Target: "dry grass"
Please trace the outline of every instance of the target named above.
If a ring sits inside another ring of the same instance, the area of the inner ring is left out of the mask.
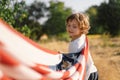
[[[116,38],[111,38],[103,36],[97,35],[95,36],[91,35],[87,37],[89,38],[89,44],[91,53],[96,66],[97,66],[97,67],[99,74],[99,80],[120,80],[120,37]],[[48,42],[40,43],[40,45],[51,50],[57,51],[61,51],[66,52],[69,50],[67,50],[68,46],[68,42],[62,41],[58,41],[54,40],[50,42]]]

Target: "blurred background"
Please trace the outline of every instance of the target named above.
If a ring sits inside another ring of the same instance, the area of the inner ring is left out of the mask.
[[[24,35],[35,41],[40,44],[40,46],[56,51],[62,51],[67,52],[68,50],[68,44],[70,40],[66,32],[65,21],[66,17],[73,13],[80,12],[85,13],[89,16],[91,28],[88,35],[91,53],[93,57],[96,66],[97,66],[99,74],[99,80],[119,80],[120,78],[120,0],[0,0],[0,17],[12,26],[18,31],[20,32]]]

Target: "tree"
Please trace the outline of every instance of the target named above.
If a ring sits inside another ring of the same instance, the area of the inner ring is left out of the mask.
[[[44,3],[35,1],[29,6],[27,5],[26,4],[24,0],[19,1],[13,0],[0,0],[0,17],[15,28],[17,30],[24,34],[24,35],[29,37],[34,40],[38,40],[39,38],[42,34],[42,27],[39,22],[38,20],[45,15],[44,14],[44,13],[46,5]]]
[[[17,2],[19,1],[11,0],[1,0],[0,3],[0,18],[1,18],[11,25],[16,29],[21,32],[27,36],[31,35],[30,34],[30,30],[29,29],[25,24],[23,25],[20,24],[23,20],[24,19],[28,16],[27,15],[26,11],[24,11],[25,6],[25,2],[23,1]]]
[[[30,5],[26,6],[25,10],[27,11],[28,15],[29,16],[25,19],[24,20],[22,23],[23,24],[27,24],[29,27],[31,31],[31,35],[30,38],[34,40],[39,40],[40,36],[43,34],[42,27],[39,21],[39,20],[45,16],[45,11],[47,10],[46,7],[45,3],[36,1],[35,1]]]
[[[36,22],[37,21],[41,18],[45,16],[45,12],[47,9],[45,8],[47,8],[45,4],[46,3],[35,1],[31,4],[31,5],[26,7],[27,11],[28,11],[29,15],[28,15],[30,20],[32,20]]]
[[[120,0],[109,0],[108,4],[107,2],[106,4],[105,2],[100,5],[98,9],[98,21],[100,25],[104,26],[104,28],[111,36],[115,36],[120,35]]]
[[[15,20],[16,18],[19,19],[18,16],[18,15],[22,17],[23,19],[23,15],[25,18],[25,14],[24,14],[20,12],[25,10],[20,9],[23,7],[20,7],[24,5],[24,1],[22,1],[18,3],[17,1],[11,0],[1,0],[0,3],[0,17],[10,24],[13,25],[15,25]]]
[[[99,34],[103,33],[103,28],[99,25],[97,21],[97,17],[98,11],[97,12],[98,6],[94,5],[95,6],[92,6],[87,10],[84,12],[87,13],[89,17],[90,23],[91,28],[89,32],[91,34]]]
[[[45,23],[43,28],[45,32],[49,35],[59,35],[60,33],[64,33],[66,28],[65,27],[65,21],[66,17],[72,13],[72,10],[69,8],[67,8],[65,7],[63,2],[55,1],[57,2],[50,1],[50,6],[48,8],[49,14],[47,15],[48,17],[48,19]]]

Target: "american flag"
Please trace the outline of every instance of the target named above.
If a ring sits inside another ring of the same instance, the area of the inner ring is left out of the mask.
[[[1,18],[0,20],[0,80],[84,80],[85,75],[86,71],[86,65],[88,53],[88,47],[87,38],[86,40],[86,44],[84,48],[82,50],[82,54],[80,55],[79,56],[77,60],[78,62],[70,67],[68,70],[59,70],[59,71],[51,69],[49,66],[55,66],[59,64],[61,62],[62,58],[62,54],[60,54],[57,52],[41,47],[39,44],[23,35],[19,32],[17,31],[4,21]]]

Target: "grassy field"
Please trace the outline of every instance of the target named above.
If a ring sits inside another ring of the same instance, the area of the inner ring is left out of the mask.
[[[105,37],[107,36],[93,35],[89,35],[88,37],[89,41],[89,45],[92,57],[93,57],[94,62],[97,67],[99,74],[99,80],[120,80],[120,37],[113,38]],[[62,41],[53,40],[51,41],[44,41],[46,42],[40,41],[40,45],[51,50],[55,51],[59,51],[68,52],[68,42]]]

